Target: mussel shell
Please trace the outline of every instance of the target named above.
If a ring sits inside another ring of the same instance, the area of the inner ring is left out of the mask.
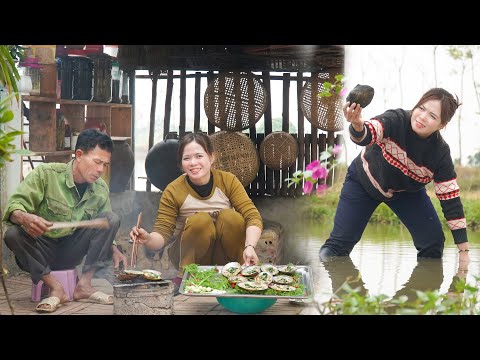
[[[154,270],[147,269],[149,270],[143,270],[143,277],[148,280],[162,280],[161,273],[161,272]]]
[[[279,271],[274,265],[270,264],[264,264],[260,266],[262,272],[267,272],[273,274],[271,275],[276,275],[280,272]]]
[[[269,284],[273,281],[273,276],[271,273],[264,271],[262,272],[261,272],[255,277],[255,281],[258,282],[263,282]]]
[[[268,289],[268,285],[266,283],[262,283],[253,281],[246,281],[248,282],[237,283],[236,287],[237,286],[244,290],[251,291],[262,291]]]
[[[131,280],[137,277],[138,277],[138,275],[132,274],[128,274],[124,272],[122,272],[115,274],[115,275],[119,281],[126,281]]]
[[[229,283],[237,283],[249,281],[249,279],[242,275],[236,275],[229,277],[228,280]]]
[[[260,267],[256,265],[250,265],[252,266],[248,266],[241,271],[241,274],[244,276],[251,277],[255,276],[261,272]]]
[[[131,270],[127,269],[123,271],[125,272],[123,273],[137,276],[139,276],[143,275],[143,271],[130,269]]]
[[[278,275],[273,277],[273,282],[278,284],[285,285],[290,285],[290,284],[294,283],[294,279],[291,276],[287,275]]]
[[[279,266],[278,269],[280,273],[290,275],[294,274],[296,272],[297,268],[295,265],[291,264],[286,264],[288,265]]]
[[[296,289],[294,286],[278,284],[277,283],[273,283],[269,285],[270,288],[277,291],[288,292],[295,291]]]
[[[368,105],[369,105],[372,100],[374,96],[374,88],[370,86],[357,84],[355,88],[351,90],[346,99],[346,102],[350,102],[350,105],[354,103],[360,104],[361,107],[364,108]]]
[[[241,264],[237,262],[230,262],[223,266],[222,270],[221,271],[222,275],[228,278],[236,275],[241,271]]]

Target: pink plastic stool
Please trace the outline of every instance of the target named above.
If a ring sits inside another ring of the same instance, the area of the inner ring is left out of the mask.
[[[51,275],[55,277],[62,285],[70,301],[74,300],[73,299],[73,295],[78,279],[76,269],[70,269],[66,270],[56,271],[51,271]],[[48,288],[41,279],[37,284],[32,283],[32,301],[37,302],[41,300],[42,296],[48,295]]]

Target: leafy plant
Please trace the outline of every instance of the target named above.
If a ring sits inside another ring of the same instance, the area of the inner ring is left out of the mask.
[[[390,299],[387,295],[382,294],[373,296],[368,294],[362,294],[358,288],[353,288],[349,285],[359,280],[349,277],[341,287],[334,292],[331,299],[318,305],[319,314],[342,315],[372,315],[376,314],[421,315],[462,315],[460,314],[476,315],[480,314],[479,300],[480,290],[479,286],[480,278],[475,276],[476,285],[471,285],[467,284],[464,279],[458,279],[454,282],[453,289],[445,294],[440,294],[438,290],[430,291],[416,291],[416,300],[409,302],[407,296],[403,295],[397,298]]]
[[[306,170],[304,171],[299,170],[293,173],[292,178],[285,179],[289,187],[294,184],[298,185],[304,180],[303,190],[305,194],[310,194],[313,188],[313,185],[318,183],[316,192],[318,196],[325,194],[327,187],[325,182],[328,176],[329,171],[337,164],[337,160],[328,161],[332,156],[340,154],[342,150],[342,145],[335,145],[334,147],[330,146],[320,154],[320,160],[315,160],[306,166]],[[325,163],[322,165],[322,161]]]
[[[4,166],[7,161],[9,162],[13,161],[10,156],[11,154],[29,155],[31,152],[27,150],[20,149],[16,149],[15,145],[12,143],[15,137],[22,134],[22,131],[16,130],[10,127],[11,131],[5,131],[1,125],[13,120],[14,116],[13,112],[9,109],[8,103],[14,95],[13,94],[0,101],[0,169]]]
[[[347,91],[347,88],[344,88],[344,75],[338,73],[335,77],[335,81],[333,84],[327,81],[323,82],[323,91],[318,94],[318,97],[322,98],[323,97],[330,97],[334,94],[336,94],[340,96],[344,96],[346,91]]]
[[[10,131],[5,131],[5,124],[13,120],[14,115],[10,108],[10,103],[14,95],[19,101],[17,81],[20,80],[20,76],[15,65],[15,60],[20,60],[24,49],[15,45],[0,45],[0,85],[5,86],[11,95],[0,101],[0,169],[4,166],[7,161],[12,161],[10,155],[14,153],[28,155],[31,151],[21,150],[17,150],[12,143],[16,136],[20,135],[23,133],[10,127]],[[5,282],[5,277],[8,271],[3,267],[3,224],[0,220],[0,241],[2,241],[0,245],[0,276],[3,288],[12,314],[14,313],[7,290]],[[2,206],[1,191],[0,193],[0,218],[1,220],[3,211]],[[0,171],[0,177],[3,175]]]
[[[19,98],[17,82],[21,79],[17,69],[15,65],[15,61],[10,51],[14,45],[0,45],[0,84],[6,87],[10,93],[14,92],[18,102]]]

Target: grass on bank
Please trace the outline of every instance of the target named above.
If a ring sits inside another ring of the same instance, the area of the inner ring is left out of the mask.
[[[467,221],[467,225],[470,230],[480,230],[480,190],[480,168],[468,167],[462,167],[456,166],[457,180],[460,189],[460,195]],[[345,177],[347,166],[344,164],[340,164],[335,167],[334,183],[324,196],[318,197],[312,192],[312,196],[305,196],[306,202],[303,214],[303,218],[319,221],[331,221],[334,216]],[[372,216],[370,222],[380,224],[400,224],[398,217],[392,212],[388,206],[382,203],[376,210]],[[434,193],[433,182],[427,185],[427,192],[431,199],[443,226],[448,229],[440,204]]]

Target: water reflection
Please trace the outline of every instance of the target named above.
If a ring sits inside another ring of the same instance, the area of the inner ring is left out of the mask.
[[[418,297],[417,291],[425,292],[439,290],[444,280],[443,263],[442,259],[418,259],[417,263],[412,272],[407,282],[392,296],[391,300],[398,299],[406,295],[408,303],[414,303]],[[362,279],[360,272],[349,256],[341,256],[339,257],[332,257],[327,260],[320,260],[331,280],[332,284],[332,293],[336,294],[339,298],[346,296],[348,292],[343,285],[346,283],[360,295],[365,296],[369,293]],[[463,257],[459,263],[459,267],[448,288],[449,293],[455,293],[455,283],[460,279],[465,279],[468,272],[469,259],[468,255]],[[387,312],[392,314],[396,312],[397,308],[393,306],[385,309]]]
[[[411,296],[416,296],[415,290],[427,291],[438,289],[440,294],[445,294],[452,290],[452,285],[458,277],[465,278],[467,283],[476,284],[475,276],[480,276],[480,233],[469,232],[470,249],[468,263],[463,262],[452,239],[447,237],[445,245],[443,260],[423,259],[417,260],[416,251],[408,231],[400,226],[368,225],[361,240],[348,257],[339,257],[335,264],[327,264],[320,261],[319,256],[319,249],[328,236],[331,224],[303,223],[290,232],[284,251],[285,261],[312,266],[315,298],[317,303],[324,303],[331,298],[333,291],[337,290],[349,275],[359,279],[357,284],[363,292],[372,295],[384,294],[391,298],[406,294],[409,298],[409,302],[415,299]],[[470,271],[466,272],[468,266]]]

